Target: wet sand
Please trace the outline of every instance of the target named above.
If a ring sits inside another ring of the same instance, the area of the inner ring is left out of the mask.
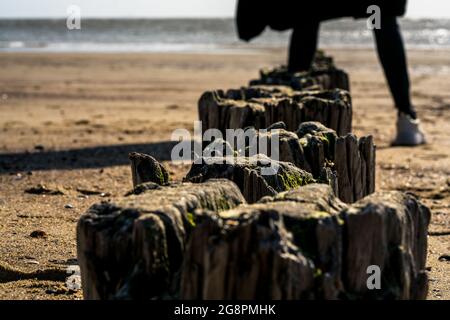
[[[204,90],[236,88],[257,77],[258,69],[283,63],[286,53],[281,50],[266,50],[252,53],[225,54],[0,54],[0,299],[81,299],[81,293],[68,290],[64,283],[67,265],[76,264],[76,248],[75,229],[78,218],[91,204],[123,195],[131,186],[131,176],[127,156],[128,152],[137,151],[149,153],[164,161],[170,160],[170,133],[177,128],[192,129],[197,116],[196,102]],[[413,148],[392,148],[389,144],[394,134],[395,112],[381,69],[372,50],[333,49],[326,51],[334,56],[338,65],[350,73],[354,107],[354,132],[358,135],[373,134],[377,145],[377,190],[400,190],[417,194],[432,210],[432,223],[430,227],[428,266],[430,271],[429,299],[450,299],[450,262],[439,261],[439,257],[450,253],[450,73],[450,51],[409,51],[413,99],[428,135],[429,145]],[[60,190],[62,195],[29,195],[24,190],[42,183],[52,190]],[[188,167],[165,162],[175,178],[181,178]],[[30,237],[32,231],[43,231],[40,237]]]

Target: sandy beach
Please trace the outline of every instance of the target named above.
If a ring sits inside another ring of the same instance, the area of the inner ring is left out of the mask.
[[[214,89],[238,88],[257,76],[259,68],[279,65],[285,61],[285,50],[263,50],[226,54],[148,53],[132,54],[0,53],[0,299],[82,299],[82,292],[68,290],[65,284],[67,266],[76,264],[76,245],[75,230],[78,219],[92,204],[122,195],[132,187],[131,174],[128,163],[128,153],[134,151],[149,153],[165,163],[174,177],[181,179],[188,167],[170,163],[171,133],[176,128],[193,129],[193,123],[197,118],[197,101],[203,91]],[[377,147],[377,190],[399,190],[415,194],[432,210],[427,267],[430,278],[428,299],[450,299],[450,262],[439,258],[450,253],[450,51],[410,50],[409,55],[412,84],[412,96],[430,144],[414,148],[392,148],[390,144],[394,131],[396,113],[374,50],[364,49],[330,49],[326,52],[335,57],[336,64],[350,74],[353,103],[353,132],[358,135],[373,134]],[[58,193],[54,195],[30,194],[24,191],[41,184]]]

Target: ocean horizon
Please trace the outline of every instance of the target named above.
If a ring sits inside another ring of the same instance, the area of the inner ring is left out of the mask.
[[[259,37],[250,43],[242,42],[237,37],[233,18],[201,19],[188,18],[184,19],[101,19],[85,19],[81,21],[81,30],[67,30],[65,19],[0,19],[0,52],[199,52],[203,53],[252,51],[267,48],[285,48],[288,43],[290,32],[276,32],[268,29]],[[450,49],[450,19],[415,19],[403,18],[400,22],[407,48],[432,49]],[[323,23],[321,28],[319,45],[323,48],[372,48],[374,44],[372,31],[367,29],[365,20],[341,19]]]

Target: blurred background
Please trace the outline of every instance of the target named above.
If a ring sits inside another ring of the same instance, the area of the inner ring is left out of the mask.
[[[94,0],[1,0],[0,5],[0,51],[50,51],[73,52],[158,52],[173,51],[178,52],[246,50],[286,46],[289,31],[282,34],[268,31],[249,45],[238,41],[236,35],[233,18],[237,0],[164,0],[130,0],[126,1]],[[450,46],[450,2],[446,0],[410,0],[407,14],[402,23],[405,40],[409,48],[437,48]],[[365,27],[365,20],[344,19],[323,24],[320,41],[321,47],[373,47],[372,33]],[[66,26],[67,10],[72,5],[79,6],[81,15],[81,30],[68,30]]]

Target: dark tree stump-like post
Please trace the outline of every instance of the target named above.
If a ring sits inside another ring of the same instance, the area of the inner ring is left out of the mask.
[[[153,182],[158,184],[163,185],[169,182],[169,175],[167,171],[163,165],[154,158],[152,156],[140,153],[133,152],[129,154],[129,158],[131,162],[131,167],[133,183],[134,187],[147,182]]]
[[[248,202],[253,203],[265,196],[272,196],[280,192],[296,188],[311,183],[315,182],[311,174],[294,166],[293,164],[285,162],[279,162],[263,156],[258,159],[255,157],[234,157],[230,158],[224,157],[205,158],[198,164],[193,164],[184,181],[196,183],[201,183],[211,179],[227,179],[235,182]],[[279,170],[270,175],[266,175],[262,174],[263,167],[269,170],[270,166]]]
[[[329,186],[312,184],[304,187],[279,194],[273,198],[265,198],[263,203],[240,206],[234,209],[206,217],[203,223],[194,230],[188,243],[181,278],[181,298],[186,299],[300,299],[304,298],[327,299],[351,298],[356,299],[425,299],[427,294],[427,277],[425,269],[427,230],[430,218],[429,210],[412,197],[398,192],[387,192],[375,194],[350,206],[345,205],[334,197]],[[374,265],[380,267],[382,288],[378,290],[370,290],[367,286],[367,268]]]
[[[267,128],[274,123],[282,121],[286,124],[286,129],[290,131],[296,131],[301,123],[309,121],[317,121],[334,130],[341,136],[351,132],[352,120],[352,103],[349,93],[341,90],[323,91],[296,91],[283,87],[278,88],[270,86],[243,88],[239,90],[229,90],[226,94],[222,91],[215,91],[205,92],[201,97],[198,103],[198,109],[203,131],[210,129],[218,129],[225,135],[225,129],[237,129],[251,126],[257,129]]]
[[[84,299],[148,299],[154,297],[177,296],[177,273],[182,263],[186,240],[196,224],[194,210],[205,209],[215,212],[232,208],[246,202],[235,184],[227,180],[211,180],[202,184],[176,184],[164,186],[153,184],[153,188],[148,188],[138,195],[133,195],[119,199],[112,203],[103,203],[94,205],[80,218],[77,228],[77,249],[82,278]]]

